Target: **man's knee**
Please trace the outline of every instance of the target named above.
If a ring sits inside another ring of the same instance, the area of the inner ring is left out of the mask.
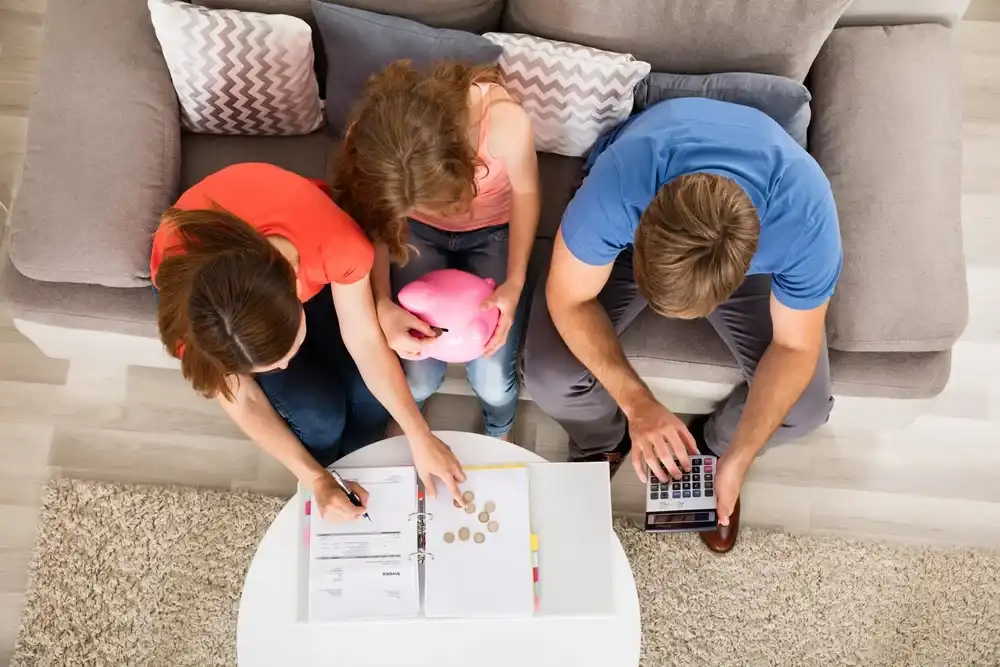
[[[796,438],[801,437],[813,431],[827,423],[834,404],[834,398],[828,393],[804,394],[783,421],[782,428],[788,438]]]

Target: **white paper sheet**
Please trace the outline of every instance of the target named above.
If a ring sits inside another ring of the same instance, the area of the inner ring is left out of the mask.
[[[425,562],[425,595],[424,612],[427,617],[487,617],[532,615],[534,607],[527,466],[466,470],[467,480],[462,486],[462,490],[472,490],[477,511],[471,515],[454,506],[450,494],[439,490],[437,499],[426,498],[426,511],[432,515],[427,521],[426,550],[434,555]],[[500,530],[493,534],[477,517],[489,500],[497,506],[489,519],[499,522]],[[473,535],[478,532],[485,536],[485,541],[479,545],[470,537],[466,542],[456,538],[462,527],[467,527]],[[444,541],[445,532],[457,535],[452,544]]]
[[[334,524],[322,520],[314,507],[310,519],[309,570],[309,621],[314,622],[362,618],[412,617],[420,613],[418,561],[410,556],[417,550],[417,521],[409,516],[417,510],[417,487],[415,470],[411,467],[379,468],[337,469],[344,479],[357,482],[370,493],[367,507],[371,523],[363,518],[347,524]]]

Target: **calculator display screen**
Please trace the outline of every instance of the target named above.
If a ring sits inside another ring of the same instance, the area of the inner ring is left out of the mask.
[[[688,512],[686,513],[676,513],[656,514],[649,517],[649,522],[654,525],[663,524],[678,524],[709,521],[711,517],[708,512]]]

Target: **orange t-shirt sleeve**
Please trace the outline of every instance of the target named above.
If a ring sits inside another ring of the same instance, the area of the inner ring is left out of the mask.
[[[321,250],[321,256],[326,274],[330,282],[341,284],[351,284],[363,278],[371,271],[374,261],[374,247],[354,220],[345,212],[338,208],[336,230],[326,241]]]

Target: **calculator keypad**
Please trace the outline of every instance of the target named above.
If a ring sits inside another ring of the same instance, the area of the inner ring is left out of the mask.
[[[696,456],[691,459],[691,472],[685,472],[679,480],[669,479],[661,481],[651,474],[649,485],[649,501],[656,502],[663,500],[694,499],[711,498],[714,506],[714,474],[717,460],[713,457]]]

